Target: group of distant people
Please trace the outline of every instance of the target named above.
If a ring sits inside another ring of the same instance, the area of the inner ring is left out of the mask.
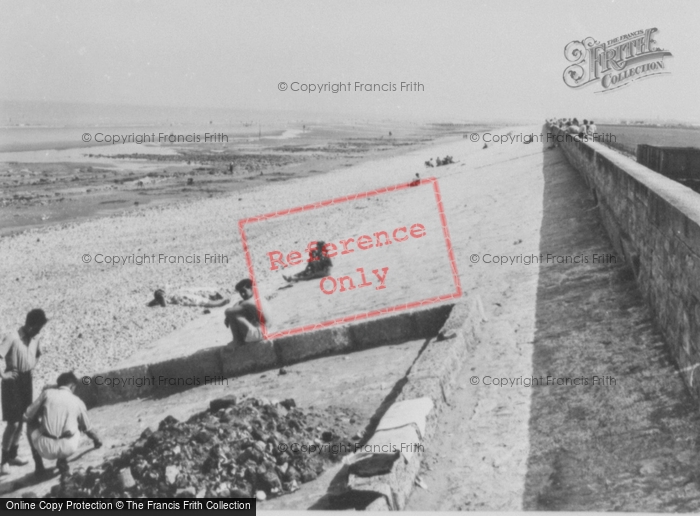
[[[557,127],[566,134],[575,138],[577,137],[585,141],[588,139],[593,140],[597,140],[597,126],[593,120],[589,121],[585,119],[580,123],[577,118],[571,118],[567,119],[563,118],[554,118],[546,120],[550,126]],[[559,146],[559,142],[555,139],[549,149]]]
[[[35,474],[40,478],[48,476],[43,460],[56,460],[58,472],[65,476],[69,471],[67,459],[79,449],[81,431],[91,438],[96,449],[103,445],[92,428],[84,402],[74,394],[79,382],[73,371],[58,375],[57,385],[46,387],[38,398],[34,401],[32,372],[41,356],[40,344],[36,338],[48,321],[43,309],[33,309],[26,315],[25,324],[16,331],[0,336],[0,348],[5,361],[5,370],[1,373],[1,400],[3,419],[6,423],[2,439],[2,452],[0,475],[9,474],[9,466],[22,466],[28,463],[18,457],[19,442],[21,437],[23,424],[27,422],[27,436],[35,466]]]
[[[432,158],[429,159],[431,160],[425,161],[425,166],[430,168],[442,166],[455,163],[454,162],[453,157],[448,155],[444,158],[437,157],[434,165],[433,162]]]
[[[548,121],[550,124],[560,128],[568,134],[577,135],[582,138],[586,136],[593,137],[597,134],[597,127],[593,120],[588,121],[585,118],[581,124],[577,118],[571,118],[567,119],[561,118],[559,119],[552,119]]]

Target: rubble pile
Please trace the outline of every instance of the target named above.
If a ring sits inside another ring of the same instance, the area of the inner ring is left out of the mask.
[[[331,463],[352,451],[355,441],[346,437],[349,426],[358,420],[346,411],[339,417],[307,413],[296,407],[293,399],[277,403],[262,399],[248,398],[238,401],[234,395],[211,401],[209,410],[196,415],[186,422],[180,422],[170,415],[161,421],[157,431],[146,429],[137,441],[118,457],[96,468],[75,471],[52,490],[51,495],[61,497],[253,497],[263,499],[293,492],[303,483],[313,480]]]

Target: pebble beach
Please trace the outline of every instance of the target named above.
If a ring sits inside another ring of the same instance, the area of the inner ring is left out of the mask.
[[[341,162],[327,173],[255,185],[245,190],[211,198],[187,199],[82,221],[33,229],[0,238],[0,274],[5,294],[0,301],[0,328],[11,332],[22,323],[24,315],[31,308],[42,307],[50,319],[40,336],[43,355],[35,371],[35,389],[54,381],[57,373],[73,369],[79,376],[108,370],[145,345],[176,330],[202,314],[201,307],[172,306],[162,309],[146,308],[156,288],[165,288],[166,292],[180,288],[199,287],[217,288],[224,296],[237,300],[234,285],[247,271],[238,225],[240,219],[344,195],[362,192],[406,181],[425,168],[423,163],[431,153],[427,149],[408,146],[392,152],[393,160],[372,159],[350,167]],[[295,240],[283,224],[274,231],[257,235],[258,240],[292,246]],[[335,236],[321,216],[309,220],[302,234]],[[155,257],[139,265],[144,256]]]

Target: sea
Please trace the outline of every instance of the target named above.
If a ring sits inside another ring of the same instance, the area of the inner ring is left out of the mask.
[[[598,133],[609,134],[615,137],[613,147],[623,150],[632,155],[636,155],[636,146],[640,144],[668,147],[691,147],[700,148],[700,126],[677,126],[643,125],[608,125],[598,124]]]
[[[304,128],[327,120],[319,114],[281,111],[256,111],[213,108],[192,108],[110,105],[39,101],[0,101],[0,161],[39,162],[71,160],[71,149],[91,149],[90,153],[99,154],[106,150],[113,154],[117,146],[119,153],[146,152],[150,154],[171,153],[174,149],[158,144],[159,135],[200,135],[225,133],[229,139],[244,141],[255,138],[290,138],[302,132]],[[135,143],[139,136],[156,134],[156,145]],[[115,136],[124,137],[132,135],[131,141],[112,145]]]

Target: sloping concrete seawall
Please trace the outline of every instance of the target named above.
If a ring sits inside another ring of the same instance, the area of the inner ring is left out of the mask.
[[[582,174],[596,201],[603,223],[617,253],[624,256],[633,269],[639,288],[648,303],[690,389],[696,397],[700,397],[700,372],[695,370],[700,364],[700,194],[598,143],[577,141],[555,127],[549,127],[550,131],[560,137],[562,150],[570,163]]]

